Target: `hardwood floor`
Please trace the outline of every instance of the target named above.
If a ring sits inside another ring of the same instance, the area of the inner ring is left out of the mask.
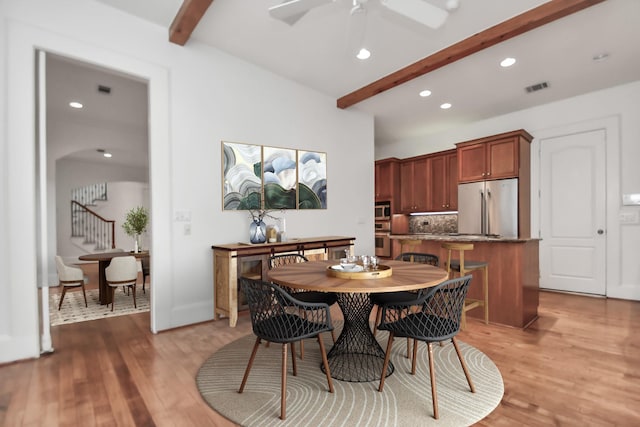
[[[240,315],[237,328],[229,328],[226,321],[208,322],[152,335],[149,331],[149,314],[141,314],[53,327],[52,332],[55,352],[36,360],[23,361],[0,366],[0,426],[230,426],[234,425],[210,409],[198,394],[194,379],[199,367],[210,354],[234,339],[252,332],[247,314]],[[459,339],[478,348],[491,357],[502,373],[506,392],[502,402],[479,426],[549,425],[586,426],[640,426],[640,303],[540,292],[540,319],[526,330],[488,325],[469,318],[467,330],[460,333]]]

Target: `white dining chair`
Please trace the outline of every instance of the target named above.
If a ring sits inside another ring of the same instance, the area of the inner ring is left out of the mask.
[[[62,286],[62,294],[59,302],[58,311],[60,309],[68,288],[81,287],[83,294],[85,303],[85,307],[88,307],[85,289],[85,283],[88,281],[84,274],[83,270],[77,267],[73,267],[65,265],[61,256],[57,255],[55,258],[56,262],[56,267],[60,286]]]
[[[105,269],[105,276],[107,284],[110,288],[111,292],[111,311],[113,311],[115,303],[115,289],[120,286],[126,287],[132,290],[134,305],[137,309],[136,298],[136,284],[138,275],[138,271],[136,259],[134,256],[124,256],[122,257],[114,257],[111,261],[110,265]]]

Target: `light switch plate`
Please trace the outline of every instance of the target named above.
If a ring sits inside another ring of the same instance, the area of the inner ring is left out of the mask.
[[[174,214],[174,221],[179,222],[190,222],[191,220],[191,211],[187,210],[176,210]]]
[[[619,222],[622,224],[639,224],[640,222],[640,212],[636,211],[637,212],[629,211],[627,212],[620,212],[619,217]]]

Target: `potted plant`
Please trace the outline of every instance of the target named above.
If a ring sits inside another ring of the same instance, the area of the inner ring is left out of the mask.
[[[141,246],[140,235],[146,231],[148,220],[148,212],[143,206],[139,206],[132,209],[127,213],[125,221],[122,226],[126,234],[134,238],[134,252],[137,253],[141,251]]]

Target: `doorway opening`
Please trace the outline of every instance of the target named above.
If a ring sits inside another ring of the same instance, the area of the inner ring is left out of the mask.
[[[66,264],[81,267],[89,281],[86,286],[89,307],[85,307],[81,288],[69,290],[62,304],[65,318],[62,324],[111,316],[110,308],[97,302],[99,276],[97,263],[80,262],[77,256],[108,250],[116,247],[126,251],[133,250],[134,241],[125,234],[122,225],[127,211],[140,205],[150,210],[149,173],[149,142],[148,81],[117,71],[55,54],[46,53],[46,130],[47,186],[47,261],[50,266],[55,255],[62,256]],[[82,188],[89,189],[90,196],[82,202],[100,217],[114,221],[113,240],[107,247],[85,235],[79,235],[75,229],[71,202]],[[143,276],[140,271],[137,290],[138,309],[134,310],[132,298],[116,304],[114,314],[119,315],[149,310],[150,277],[146,281],[144,294],[141,289]],[[50,320],[52,325],[61,323],[57,302],[60,297],[60,289],[53,287],[50,293]],[[55,268],[50,268],[48,281],[52,285],[58,284]],[[91,189],[97,185],[105,190],[101,197],[94,197]],[[150,238],[145,236],[146,244],[150,244]]]

